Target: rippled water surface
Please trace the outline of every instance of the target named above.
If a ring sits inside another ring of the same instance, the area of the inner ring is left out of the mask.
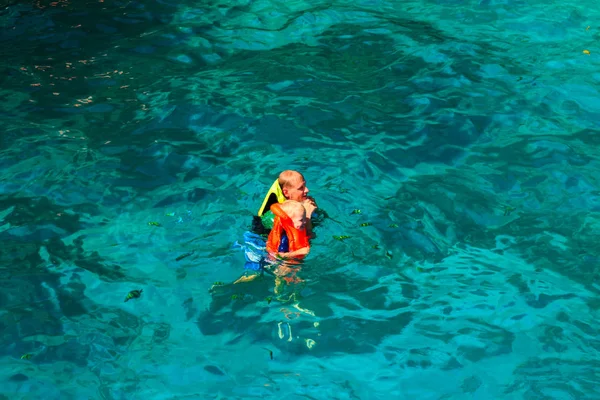
[[[246,398],[331,399],[600,399],[600,295],[599,85],[599,11],[595,2],[499,1],[251,1],[56,1],[19,1],[0,12],[0,399],[239,399]],[[300,169],[325,217],[317,227],[310,255],[299,274],[304,284],[285,287],[285,295],[275,299],[273,278],[232,286],[243,271],[244,255],[238,246],[267,189],[282,169]],[[128,291],[142,289],[141,297],[124,302]],[[225,284],[209,292],[215,281]]]

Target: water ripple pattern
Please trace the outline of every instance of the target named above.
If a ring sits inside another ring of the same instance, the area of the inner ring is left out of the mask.
[[[0,12],[0,399],[325,399],[600,399],[600,249],[599,120],[599,12],[595,3],[520,1],[263,0],[153,1],[125,0],[3,0]],[[280,170],[301,170],[322,212],[310,255],[297,275],[303,282],[278,287],[270,274],[251,283],[231,284],[243,273],[244,255],[239,246],[264,195]]]

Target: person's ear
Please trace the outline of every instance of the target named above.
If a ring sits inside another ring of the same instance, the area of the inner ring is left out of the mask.
[[[285,198],[286,197],[287,199],[289,192],[287,188],[282,188],[282,192]]]

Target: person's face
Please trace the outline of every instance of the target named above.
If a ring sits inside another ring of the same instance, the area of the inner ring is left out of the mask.
[[[306,186],[306,183],[304,179],[299,177],[294,180],[290,181],[289,185],[282,189],[284,195],[287,199],[301,202],[306,199],[308,194],[309,190]]]
[[[304,210],[300,211],[300,210],[294,212],[290,218],[292,219],[295,228],[300,230],[304,228],[306,224],[306,214]]]

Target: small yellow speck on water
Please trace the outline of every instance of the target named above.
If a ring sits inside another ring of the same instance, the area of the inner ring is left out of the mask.
[[[587,26],[586,29],[587,32],[590,28],[590,26]]]
[[[314,322],[314,327],[319,327],[320,323],[318,322]]]
[[[589,55],[590,55],[590,51],[586,49],[587,50],[583,50],[583,53]]]

